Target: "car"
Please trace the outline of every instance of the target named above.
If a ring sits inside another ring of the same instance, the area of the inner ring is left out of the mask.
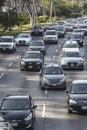
[[[45,44],[49,43],[53,43],[57,44],[58,42],[58,38],[57,34],[55,30],[47,30],[44,34],[43,39],[44,43],[47,43]]]
[[[41,35],[42,37],[43,33],[43,27],[40,25],[36,25],[32,28],[31,33],[31,35],[38,35],[36,36]]]
[[[78,28],[74,28],[76,29],[73,29],[73,33],[81,33],[79,34],[83,35],[84,38],[85,33],[82,29]]]
[[[83,70],[84,68],[84,60],[82,56],[80,55],[80,51],[76,50],[72,49],[74,50],[67,50],[63,52],[61,60],[61,65],[63,68],[64,69],[79,69]]]
[[[12,52],[12,53],[16,51],[16,45],[14,41],[14,36],[1,36],[0,39],[0,51],[5,51]]]
[[[62,38],[60,37],[64,38],[66,32],[65,31],[63,26],[61,25],[57,25],[59,26],[55,26],[55,29],[58,36],[58,37]]]
[[[38,106],[34,105],[34,102],[31,96],[32,95],[8,95],[2,100],[0,110],[0,114],[4,121],[6,121],[10,123],[12,124],[10,125],[12,125],[14,129],[19,129],[19,128],[23,129],[27,129],[31,128],[31,130],[33,130],[35,117],[35,108]]]
[[[55,28],[52,23],[47,23],[49,24],[45,24],[43,28],[44,30],[44,32],[48,30],[54,30]]]
[[[73,27],[70,23],[66,23],[65,25],[64,23],[64,28],[66,32],[71,31],[73,31]]]
[[[69,84],[69,88],[71,89],[67,89],[66,92],[67,94],[68,92],[67,101],[68,113],[77,112],[87,112],[87,80],[75,80],[70,83]]]
[[[21,71],[26,70],[40,70],[42,68],[44,60],[44,56],[39,52],[41,51],[26,51],[23,57],[21,57],[20,65],[20,69]]]
[[[87,25],[85,24],[81,24],[77,27],[81,29],[79,30],[82,30],[83,31],[85,36],[87,36]]]
[[[65,91],[66,87],[66,80],[63,69],[62,68],[59,64],[53,63],[46,63],[48,64],[44,64],[40,72],[40,76],[39,74],[40,79],[39,84],[40,82],[40,87],[42,90],[45,89],[64,89]]]
[[[27,45],[25,46],[29,45],[30,41],[31,43],[32,38],[29,33],[20,33],[15,39],[16,46],[17,45],[22,45],[20,46]]]
[[[30,42],[30,44],[28,48],[28,50],[36,51],[40,51],[44,56],[46,53],[46,48],[44,43],[43,40],[32,40],[32,42]]]
[[[85,36],[80,33],[73,33],[72,32],[71,37],[70,39],[78,42],[79,46],[82,47],[83,45],[84,37]]]
[[[9,122],[1,121],[0,122],[0,130],[14,130],[14,129],[10,123]],[[1,118],[2,118],[2,117],[1,116]]]
[[[74,50],[72,49],[79,51],[79,46],[77,42],[78,41],[66,41],[63,46],[62,51],[70,50]]]

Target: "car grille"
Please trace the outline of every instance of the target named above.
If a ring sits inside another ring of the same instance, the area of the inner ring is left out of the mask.
[[[57,79],[53,79],[55,80],[50,79],[49,81],[52,83],[57,83],[61,80]]]
[[[20,44],[25,44],[25,41],[19,41]]]
[[[78,101],[78,104],[81,105],[87,105],[87,100],[82,100],[84,101]]]

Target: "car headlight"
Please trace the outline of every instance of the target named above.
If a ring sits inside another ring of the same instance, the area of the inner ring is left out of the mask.
[[[70,98],[69,103],[70,105],[77,104],[77,102],[75,100],[71,99]]]
[[[33,116],[32,117],[32,113],[31,113],[23,120],[27,121],[31,120]]]
[[[47,80],[44,76],[43,78],[43,82],[46,83],[50,82],[48,80],[48,78]]]
[[[67,61],[62,60],[61,62],[62,66],[63,64],[67,64]]]
[[[23,61],[20,62],[22,63],[20,64],[25,65],[25,62]]]
[[[64,82],[65,80],[65,78],[64,78],[60,80],[60,82]]]
[[[36,63],[37,64],[41,64],[42,62],[42,60],[41,60]]]
[[[82,60],[77,63],[81,64],[83,63],[83,62]]]

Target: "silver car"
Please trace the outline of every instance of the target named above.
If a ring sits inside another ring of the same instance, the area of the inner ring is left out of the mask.
[[[82,57],[81,58],[80,53],[77,49],[77,51],[73,49],[74,50],[70,50],[64,51],[63,55],[61,59],[61,64],[64,70],[65,69],[83,69],[84,67],[84,61]]]

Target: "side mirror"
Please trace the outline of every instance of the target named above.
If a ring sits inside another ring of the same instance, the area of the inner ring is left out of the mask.
[[[36,109],[37,107],[37,105],[35,105],[30,109]]]

